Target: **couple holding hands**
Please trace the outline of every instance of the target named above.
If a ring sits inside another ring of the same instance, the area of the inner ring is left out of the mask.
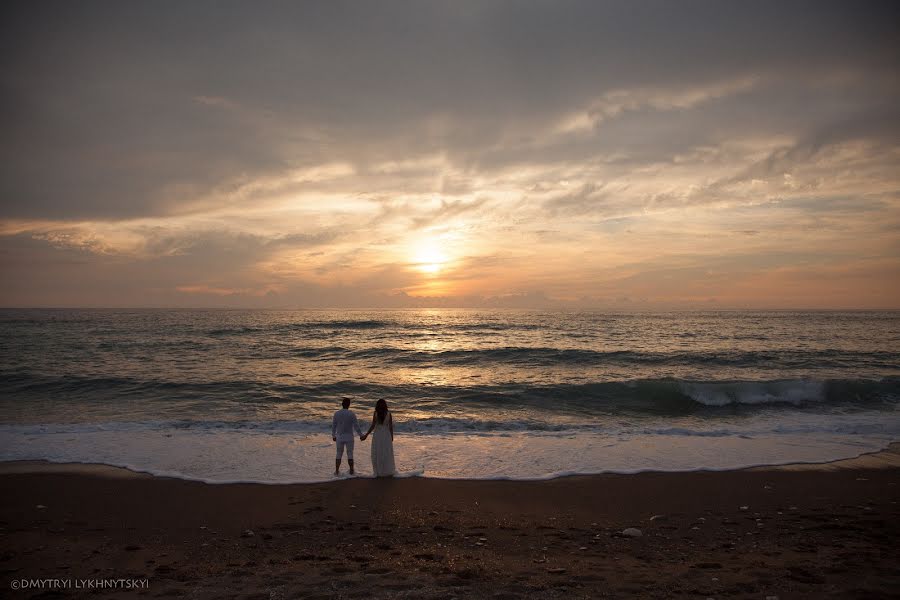
[[[360,441],[364,441],[374,431],[371,449],[371,457],[374,476],[380,477],[392,476],[396,473],[393,449],[393,427],[392,418],[384,399],[379,399],[376,404],[371,425],[366,433],[362,434],[356,415],[349,409],[351,402],[350,398],[345,398],[342,402],[343,408],[334,413],[332,425],[332,437],[336,444],[335,476],[339,475],[342,458],[346,447],[350,475],[355,475],[353,453],[355,439],[354,430],[359,436]]]

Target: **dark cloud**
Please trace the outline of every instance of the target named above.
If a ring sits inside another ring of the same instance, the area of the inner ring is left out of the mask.
[[[362,172],[377,163],[442,152],[463,173],[489,172],[511,164],[590,160],[600,153],[626,150],[633,161],[646,161],[759,127],[789,132],[827,131],[831,120],[866,111],[874,101],[898,106],[896,75],[898,56],[896,4],[888,2],[627,2],[476,2],[304,2],[4,3],[0,17],[0,107],[4,139],[0,153],[0,217],[111,219],[178,212],[187,204],[242,181],[279,176],[294,169],[338,161],[354,164]],[[712,101],[706,114],[661,115],[654,104],[640,105],[600,124],[588,139],[564,138],[549,144],[543,132],[572,110],[585,110],[607,93],[635,88],[670,90],[716,85],[744,77],[761,77],[762,97]],[[849,104],[822,111],[802,93],[815,80],[835,82],[819,88],[825,96],[847,97]],[[464,175],[422,182],[448,194],[469,189]],[[347,191],[368,192],[365,179],[347,182]]]

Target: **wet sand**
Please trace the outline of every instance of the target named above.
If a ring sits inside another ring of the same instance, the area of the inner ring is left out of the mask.
[[[672,598],[900,598],[900,445],[884,452],[838,463],[714,472],[579,476],[539,482],[356,479],[308,485],[208,484],[145,475],[98,465],[57,465],[40,462],[0,463],[0,580],[4,597],[167,597],[268,599],[291,598]],[[130,578],[147,581],[147,588],[138,590],[10,589],[11,583],[40,578],[83,580]],[[640,537],[624,536],[626,528],[640,529]]]

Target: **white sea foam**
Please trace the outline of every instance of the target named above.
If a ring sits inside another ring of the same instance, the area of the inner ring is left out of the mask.
[[[884,448],[900,437],[900,419],[889,413],[824,416],[800,414],[760,416],[725,427],[705,428],[699,423],[670,426],[622,425],[591,430],[459,433],[410,433],[399,427],[394,449],[401,475],[471,479],[546,479],[564,475],[608,472],[629,473],[651,470],[677,471],[733,469],[759,465],[833,461]],[[240,481],[274,483],[331,481],[334,448],[326,424],[314,431],[217,427],[173,426],[156,422],[77,425],[3,425],[0,429],[0,460],[44,459],[55,462],[103,463],[159,475],[219,483]],[[362,476],[370,476],[369,443],[356,441],[357,468]]]
[[[679,386],[682,392],[697,402],[709,406],[725,406],[731,404],[750,404],[785,403],[797,405],[812,402],[820,402],[825,400],[825,382],[812,380],[793,380],[791,381],[742,382],[681,382]]]

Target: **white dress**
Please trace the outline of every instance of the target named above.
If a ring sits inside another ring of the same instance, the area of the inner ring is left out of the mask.
[[[376,423],[373,433],[373,438],[371,446],[371,456],[373,472],[377,477],[386,476],[393,476],[396,472],[393,449],[393,442],[390,431],[389,424],[392,418],[390,412],[388,412],[383,423]]]

